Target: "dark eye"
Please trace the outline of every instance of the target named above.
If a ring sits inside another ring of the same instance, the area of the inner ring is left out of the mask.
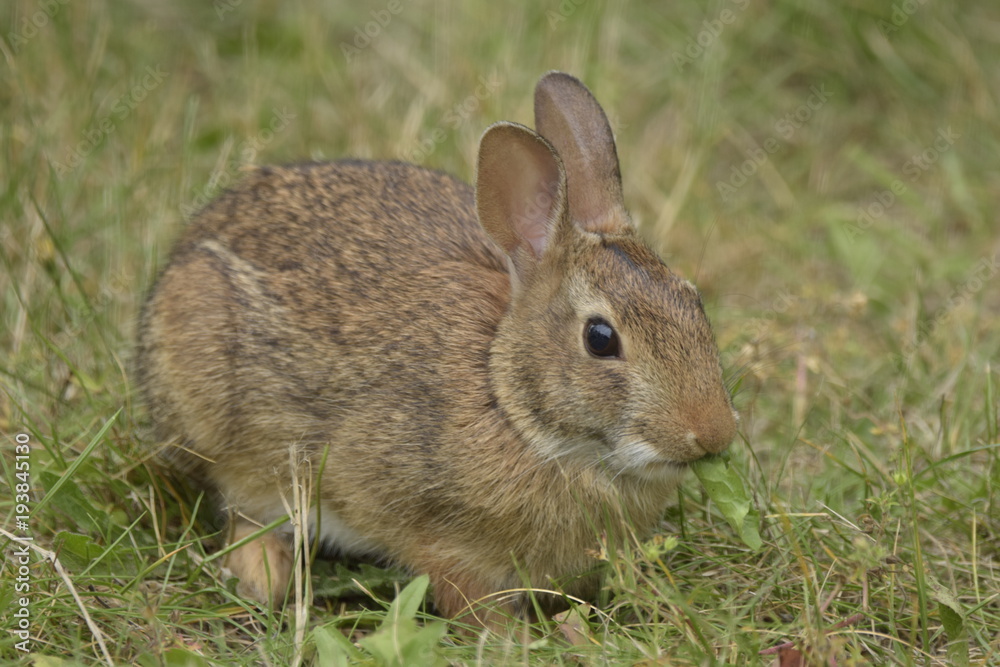
[[[584,339],[587,350],[593,355],[601,358],[618,357],[620,353],[619,337],[613,328],[605,320],[598,318],[592,318],[587,323],[584,330]]]

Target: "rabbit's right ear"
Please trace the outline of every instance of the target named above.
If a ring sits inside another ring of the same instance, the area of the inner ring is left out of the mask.
[[[476,188],[476,203],[480,223],[492,239],[499,245],[512,261],[516,277],[520,277],[540,259],[563,217],[566,206],[566,176],[561,160],[549,142],[530,129],[516,123],[500,122],[489,127],[480,141]]]
[[[569,214],[573,221],[585,230],[600,233],[614,233],[623,231],[630,223],[624,207],[620,169],[612,130],[603,109],[585,85],[576,78],[561,72],[553,71],[545,75],[536,86],[535,95],[536,132],[553,145],[564,163],[568,181]]]

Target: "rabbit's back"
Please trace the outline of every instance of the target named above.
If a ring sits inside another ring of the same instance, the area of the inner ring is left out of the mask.
[[[380,414],[379,438],[394,437],[394,423],[409,434],[441,428],[436,412],[485,381],[488,347],[507,300],[507,273],[504,261],[476,221],[473,189],[448,175],[405,164],[350,161],[260,169],[211,204],[191,224],[172,255],[144,312],[139,375],[162,438],[182,446],[171,451],[179,464],[197,474],[215,462],[207,475],[218,489],[241,488],[243,496],[254,497],[245,480],[251,471],[288,468],[288,443],[310,448],[328,445],[364,448],[372,444],[338,434],[365,432],[365,425],[352,423],[361,415]],[[371,452],[337,452],[337,456],[371,456]]]
[[[488,238],[476,219],[474,191],[470,186],[444,173],[404,163],[347,160],[258,168],[238,186],[222,195],[197,216],[171,259],[173,264],[181,259],[199,241],[210,240],[227,244],[235,254],[277,272],[303,270],[308,274],[313,267],[333,265],[348,270],[347,279],[356,281],[359,290],[379,287],[371,279],[394,268],[410,272],[451,260],[505,272],[505,259]],[[376,275],[365,274],[359,267],[372,268]]]

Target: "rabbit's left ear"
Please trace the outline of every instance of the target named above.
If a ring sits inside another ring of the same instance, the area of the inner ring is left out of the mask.
[[[584,230],[601,233],[618,233],[631,225],[624,207],[620,169],[611,127],[600,105],[590,92],[578,79],[561,72],[550,72],[543,77],[536,86],[534,103],[536,131],[553,145],[564,165],[566,174],[568,207],[571,219]]]
[[[560,160],[550,143],[529,128],[513,123],[500,122],[487,129],[480,141],[476,188],[477,211],[481,225],[512,261],[516,275],[521,278],[543,255],[564,216],[566,200],[566,177]]]

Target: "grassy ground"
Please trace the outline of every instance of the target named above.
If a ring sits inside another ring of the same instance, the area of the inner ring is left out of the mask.
[[[990,2],[821,3],[737,0],[635,7],[584,0],[537,3],[529,8],[406,0],[352,6],[245,0],[165,3],[14,0],[0,11],[0,246],[0,424],[3,476],[12,492],[0,494],[3,534],[34,538],[32,552],[2,536],[0,660],[11,664],[136,663],[141,665],[409,663],[778,665],[773,649],[788,641],[823,664],[1000,665],[1000,376],[1000,230],[995,201],[1000,188],[1000,11]],[[151,437],[128,373],[137,307],[184,218],[253,163],[359,156],[408,159],[470,178],[479,134],[496,119],[531,123],[531,89],[541,73],[553,67],[577,74],[594,90],[615,124],[629,205],[641,229],[674,268],[699,283],[737,391],[746,439],[733,448],[763,516],[764,549],[751,554],[692,480],[664,521],[661,538],[608,557],[607,589],[597,611],[537,628],[531,640],[441,638],[442,622],[424,617],[419,579],[389,614],[385,607],[408,579],[395,571],[314,565],[317,602],[270,615],[239,602],[219,571],[212,516],[192,493],[150,460]],[[18,483],[29,486],[27,531],[18,526]]]

